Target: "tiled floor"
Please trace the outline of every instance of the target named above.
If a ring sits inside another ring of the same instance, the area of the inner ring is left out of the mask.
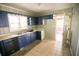
[[[55,40],[44,40],[42,41],[36,41],[31,44],[23,49],[13,54],[12,56],[70,56],[70,52],[68,47],[61,47],[62,45],[60,47],[60,42],[56,42]]]

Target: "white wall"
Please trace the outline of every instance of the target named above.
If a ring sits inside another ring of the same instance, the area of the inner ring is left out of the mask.
[[[75,5],[75,7],[73,9],[73,13],[72,22],[72,26],[71,31],[72,29],[72,35],[71,46],[73,55],[77,55],[77,47],[79,34],[79,4]],[[78,53],[79,53],[79,52],[78,51]]]
[[[45,39],[50,40],[55,40],[55,20],[54,19],[50,19],[48,20],[44,20],[44,27],[45,35]]]

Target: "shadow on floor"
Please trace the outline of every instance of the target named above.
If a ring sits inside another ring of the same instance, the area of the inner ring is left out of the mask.
[[[30,44],[24,48],[11,55],[12,56],[24,56],[26,54],[32,49],[39,44],[40,44],[41,40],[38,40]]]

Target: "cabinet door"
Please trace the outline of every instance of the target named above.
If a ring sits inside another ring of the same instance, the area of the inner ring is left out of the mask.
[[[28,17],[28,25],[34,25],[35,23],[35,18],[33,17]]]
[[[43,21],[42,17],[39,17],[38,20],[38,25],[43,25]]]
[[[40,17],[29,17],[28,20],[28,25],[42,25],[42,18]]]
[[[34,32],[27,32],[25,36],[26,36],[27,43],[29,44],[33,42],[34,40],[35,42],[36,37],[36,33]]]
[[[32,17],[31,20],[31,25],[35,25],[36,23],[35,19],[36,21],[35,17]]]
[[[19,47],[22,48],[26,46],[27,45],[27,41],[25,36],[23,35],[24,36],[20,36],[19,39]]]
[[[30,24],[31,26],[31,17],[26,18],[29,20],[27,21],[29,26]]]
[[[37,40],[41,40],[41,31],[36,31],[36,38]]]
[[[39,25],[39,21],[38,17],[35,17],[34,21],[34,25]]]
[[[28,17],[27,21],[28,25],[30,25],[30,21]]]
[[[0,11],[0,27],[2,27],[2,13]]]
[[[41,17],[35,17],[33,21],[33,25],[42,25],[42,21]]]
[[[53,19],[53,15],[46,15],[44,16],[41,17],[46,20]]]
[[[23,44],[24,44],[23,41],[22,37],[20,36],[18,40],[19,40],[19,46],[20,48],[24,47]]]
[[[8,21],[8,17],[7,12],[1,12],[0,10],[0,27],[8,27],[9,25]]]
[[[26,35],[27,44],[30,44],[31,40],[30,36],[30,32],[27,32]]]
[[[31,32],[30,35],[30,43],[33,42],[33,32]]]
[[[0,41],[0,51],[1,55],[5,55],[5,50],[4,46],[3,41]]]
[[[36,39],[36,33],[35,32],[31,32],[31,42],[35,41]]]
[[[13,53],[19,50],[18,42],[18,38],[16,36],[15,38],[7,39],[8,40],[3,40],[0,44],[0,50],[2,55],[5,56],[11,55]]]

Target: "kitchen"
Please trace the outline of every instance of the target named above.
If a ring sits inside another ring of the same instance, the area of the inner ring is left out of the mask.
[[[50,3],[44,4],[46,3],[35,3],[37,4],[33,3],[3,3],[1,4],[0,5],[0,52],[1,56],[21,56],[36,55],[34,56],[39,55],[50,55],[57,56],[55,55],[61,56],[66,55],[71,56],[70,48],[66,48],[62,50],[62,45],[61,41],[62,41],[66,40],[62,38],[59,37],[58,39],[60,40],[56,40],[57,36],[56,38],[56,34],[57,28],[56,30],[56,25],[58,26],[56,22],[57,18],[59,20],[65,20],[59,23],[61,24],[61,23],[63,24],[62,28],[58,29],[59,31],[60,29],[59,33],[61,30],[62,34],[60,34],[64,37],[63,35],[64,31],[68,28],[70,28],[71,31],[71,20],[74,6],[76,5],[74,4],[63,4],[59,3],[61,4]],[[71,44],[69,43],[65,42],[68,44]],[[33,7],[30,6],[34,5],[33,6]],[[55,4],[55,8],[54,6]],[[53,5],[53,9],[52,7]],[[69,40],[68,42],[70,42]],[[52,50],[53,48],[53,52]],[[47,47],[49,48],[46,48]],[[67,51],[64,51],[65,50]],[[46,52],[47,51],[49,52]],[[59,52],[56,52],[57,51]]]

